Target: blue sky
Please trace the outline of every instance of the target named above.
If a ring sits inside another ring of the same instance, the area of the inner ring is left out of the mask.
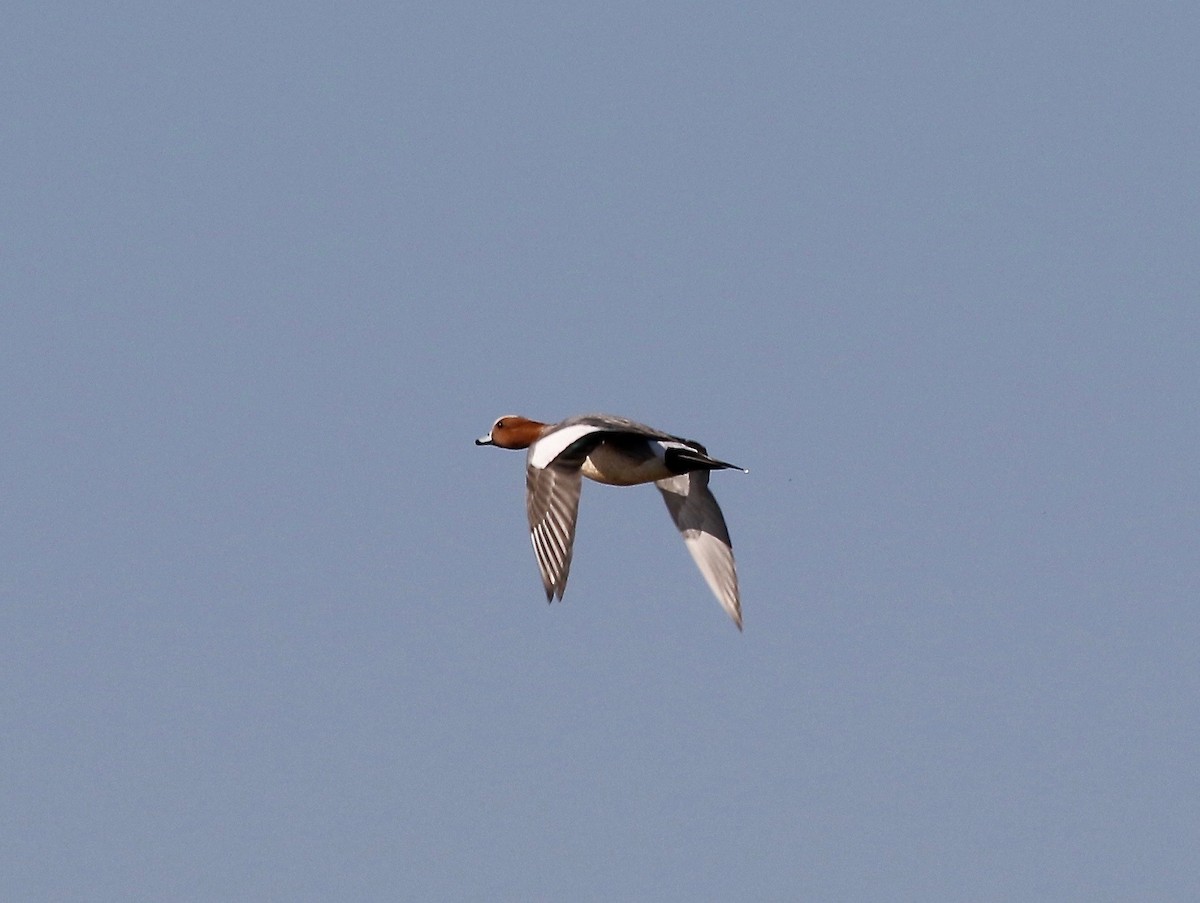
[[[0,200],[0,716],[0,897],[28,900],[435,899],[1184,900],[1200,895],[1200,611],[1200,172],[1200,13],[1182,3],[960,7],[942,4],[155,4],[18,4],[5,15]],[[570,588],[563,604],[545,605],[526,531],[522,456],[471,444],[501,412],[550,419],[610,410],[698,440],[751,471],[713,476],[738,555],[746,629],[740,636],[708,592],[653,490],[585,486]]]

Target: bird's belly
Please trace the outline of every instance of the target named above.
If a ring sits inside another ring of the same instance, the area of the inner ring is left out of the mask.
[[[590,452],[581,467],[582,474],[592,480],[612,485],[625,486],[657,481],[673,475],[666,467],[663,459],[651,453],[640,455],[631,454],[628,450],[605,444],[601,444]]]

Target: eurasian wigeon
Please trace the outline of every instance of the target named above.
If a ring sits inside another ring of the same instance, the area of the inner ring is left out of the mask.
[[[562,599],[570,568],[582,475],[598,482],[620,486],[655,482],[694,560],[721,605],[741,631],[742,620],[736,571],[729,534],[721,511],[708,486],[710,470],[744,469],[709,456],[701,443],[678,437],[619,416],[592,414],[569,418],[553,425],[514,415],[504,415],[494,422],[488,434],[476,440],[476,445],[492,445],[509,449],[527,449],[527,509],[532,542],[548,600]]]

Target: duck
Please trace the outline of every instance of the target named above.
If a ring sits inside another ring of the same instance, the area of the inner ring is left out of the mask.
[[[710,472],[729,469],[748,472],[745,468],[711,457],[701,443],[674,435],[626,418],[607,414],[584,414],[550,424],[511,413],[498,417],[487,433],[474,441],[476,445],[526,451],[526,504],[531,540],[548,602],[562,600],[570,571],[582,478],[613,486],[630,486],[653,483],[662,495],[670,515],[709,588],[740,632],[743,628],[740,595],[731,539],[721,510],[709,487]]]

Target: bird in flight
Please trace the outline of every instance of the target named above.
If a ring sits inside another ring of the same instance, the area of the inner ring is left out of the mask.
[[[499,416],[487,434],[476,440],[476,445],[492,445],[509,449],[528,449],[526,471],[526,503],[533,547],[548,600],[563,598],[571,562],[582,476],[603,484],[627,486],[653,482],[662,494],[670,514],[696,564],[720,604],[741,631],[742,618],[736,570],[729,535],[722,513],[708,486],[710,471],[744,468],[710,457],[702,444],[621,417],[592,413],[550,424],[515,415]]]

